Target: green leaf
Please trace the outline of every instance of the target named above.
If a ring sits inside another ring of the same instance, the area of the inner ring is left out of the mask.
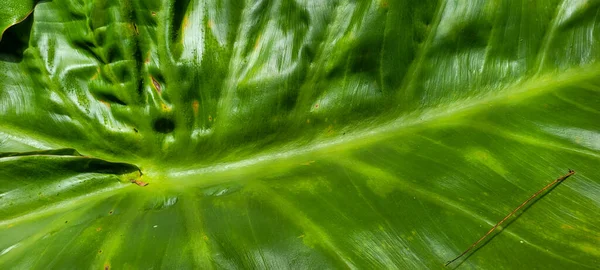
[[[600,265],[600,120],[600,22],[600,1],[311,1],[256,0],[86,1],[57,0],[38,3],[29,22],[10,28],[12,38],[0,42],[0,177],[0,264],[21,269],[58,268],[201,268],[311,268],[435,269],[459,254],[534,192],[572,169],[578,172],[508,220],[473,252],[449,267],[485,269],[592,269]]]
[[[6,30],[13,25],[18,23],[26,19],[32,11],[34,7],[36,1],[30,0],[7,0],[2,3],[3,5],[0,9],[0,42],[2,39],[3,35]]]

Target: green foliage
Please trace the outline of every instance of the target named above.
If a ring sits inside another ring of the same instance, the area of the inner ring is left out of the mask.
[[[192,269],[223,268],[322,269],[326,268],[403,269],[438,268],[458,254],[531,194],[573,168],[578,173],[511,220],[476,252],[450,267],[485,269],[592,269],[600,265],[600,61],[600,1],[460,1],[170,0],[66,0],[40,1],[27,20],[8,29],[31,12],[32,2],[8,0],[0,10],[0,142],[0,265],[4,268],[30,269],[143,268]]]

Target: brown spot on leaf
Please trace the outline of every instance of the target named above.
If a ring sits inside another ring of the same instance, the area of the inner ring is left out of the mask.
[[[574,229],[574,227],[570,225],[566,224],[562,224],[564,225],[561,225],[561,229],[570,230],[570,229]]]
[[[148,52],[145,58],[145,62],[146,64],[150,63],[151,57],[151,52]]]
[[[208,119],[210,123],[213,119],[212,116],[209,115]]]
[[[97,230],[95,231],[101,231],[103,229],[99,227],[95,229]]]
[[[257,50],[258,49],[260,45],[261,35],[259,35],[256,40],[254,46],[254,50]]]
[[[112,215],[114,213],[112,209],[110,212],[109,210],[109,215]]]
[[[327,134],[330,135],[334,134],[335,131],[333,125],[329,125],[327,129]]]
[[[110,103],[107,102],[103,100],[99,100],[100,102],[109,108],[111,107]]]
[[[151,76],[152,83],[158,93],[161,93],[162,91],[160,83],[153,77]]]
[[[199,106],[199,102],[196,100],[195,99],[192,103],[192,106],[194,114],[198,114]]]
[[[110,270],[110,265],[106,264],[104,266],[104,270]]]
[[[317,104],[316,103],[315,108],[319,108],[319,104]]]
[[[139,186],[142,186],[143,187],[148,185],[149,184],[140,180],[135,180],[131,182],[134,183]]]
[[[90,79],[90,80],[94,80],[98,78],[100,73],[100,71],[99,71],[93,75]]]
[[[98,250],[98,254],[101,254],[102,252],[102,250]]]
[[[156,16],[158,14],[154,11],[152,11],[151,14],[152,16]]]
[[[202,236],[203,240],[207,241],[208,239],[209,238],[205,235]]]
[[[208,20],[207,25],[208,28],[211,29],[212,29],[213,25],[213,21],[212,20]]]

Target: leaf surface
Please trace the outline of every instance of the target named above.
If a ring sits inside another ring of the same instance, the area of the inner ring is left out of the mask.
[[[30,23],[10,28],[19,39],[2,39],[0,49],[0,264],[20,268],[295,268],[388,268],[407,269],[436,268],[460,253],[530,195],[573,168],[577,172],[509,221],[475,252],[450,267],[486,269],[540,268],[545,269],[592,269],[600,263],[600,171],[600,70],[599,5],[592,1],[245,1],[78,1],[56,0],[37,4]],[[144,188],[131,182],[149,183]]]

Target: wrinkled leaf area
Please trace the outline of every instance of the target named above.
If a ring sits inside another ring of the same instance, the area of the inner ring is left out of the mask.
[[[0,265],[15,268],[193,269],[218,268],[325,269],[329,268],[406,269],[436,268],[459,253],[535,191],[572,169],[578,173],[546,193],[502,226],[472,254],[450,267],[482,269],[593,269],[600,264],[600,171],[600,82],[597,4],[574,1],[505,2],[399,1],[244,1],[54,1],[38,3],[30,21],[8,28],[0,45]]]

